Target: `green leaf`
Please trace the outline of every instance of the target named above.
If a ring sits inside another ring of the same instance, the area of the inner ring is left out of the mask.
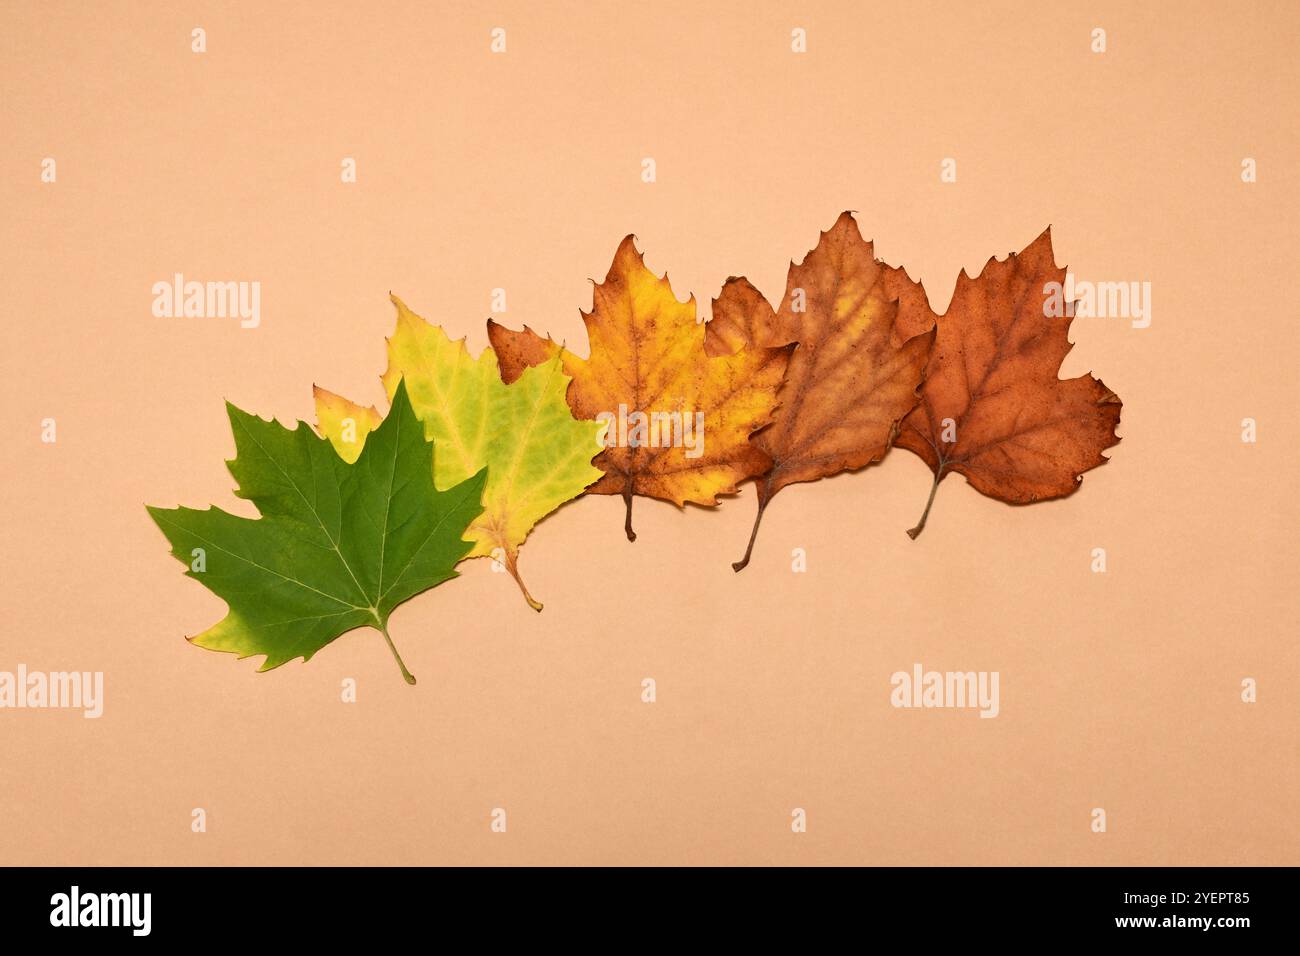
[[[411,597],[457,575],[454,566],[473,546],[461,536],[481,512],[486,468],[442,492],[432,482],[434,448],[413,411],[404,384],[399,384],[388,416],[370,436],[355,463],[344,462],[327,441],[301,422],[292,430],[227,405],[238,453],[227,465],[238,484],[237,495],[253,502],[262,516],[253,520],[212,508],[205,510],[147,508],[172,545],[172,554],[189,567],[187,573],[226,601],[230,609],[224,620],[189,640],[204,648],[247,656],[264,654],[263,672],[300,656],[305,661],[343,633],[365,625],[381,631],[408,683],[414,683],[387,632],[391,610]]]

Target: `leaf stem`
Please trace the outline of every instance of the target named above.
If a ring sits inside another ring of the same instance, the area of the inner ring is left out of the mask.
[[[945,463],[941,462],[936,472],[924,511],[917,525],[906,532],[914,541],[924,529],[927,519],[936,496],[937,489],[942,478]]]
[[[401,671],[404,680],[410,685],[416,685],[416,679],[407,669],[388,632],[386,622],[377,622],[377,625]]]
[[[517,553],[509,547],[503,549],[505,553],[505,566],[516,582],[530,607],[539,612],[543,610],[543,605],[532,597],[522,579],[517,568]]]
[[[633,494],[630,487],[624,490],[623,495],[626,505],[625,532],[629,542],[634,542],[637,537],[632,527],[632,516]]]
[[[733,570],[738,573],[746,567],[749,563],[760,524],[766,507],[771,499],[766,494],[766,488],[759,488],[757,513],[746,551],[742,559],[732,564]]]

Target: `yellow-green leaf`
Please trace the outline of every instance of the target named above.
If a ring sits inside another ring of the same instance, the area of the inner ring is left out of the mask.
[[[388,341],[388,369],[381,378],[390,397],[403,380],[415,411],[435,445],[434,482],[437,488],[452,487],[486,466],[489,472],[483,498],[484,511],[464,535],[474,546],[468,557],[490,556],[509,569],[532,608],[541,609],[522,582],[517,566],[518,550],[536,523],[603,475],[591,462],[601,450],[602,423],[575,420],[564,395],[570,380],[562,368],[560,357],[531,368],[507,386],[501,379],[496,353],[489,347],[476,358],[470,355],[463,339],[452,341],[441,328],[426,322],[393,295],[398,317],[395,331]],[[360,454],[368,433],[381,421],[380,414],[317,387],[316,392],[318,427],[345,460],[352,461]]]

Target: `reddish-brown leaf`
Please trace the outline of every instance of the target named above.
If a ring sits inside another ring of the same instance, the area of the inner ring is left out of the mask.
[[[1047,315],[1048,283],[1065,281],[1065,270],[1056,268],[1048,229],[1022,252],[1001,260],[992,257],[976,279],[961,272],[949,310],[937,320],[937,336],[922,390],[922,402],[905,420],[895,443],[918,454],[935,472],[929,500],[918,525],[908,532],[914,539],[924,527],[939,484],[949,473],[958,472],[979,492],[1009,503],[1022,504],[1069,495],[1080,487],[1082,473],[1109,460],[1101,452],[1119,441],[1115,434],[1122,405],[1117,395],[1089,373],[1066,381],[1059,378],[1060,365],[1072,347],[1068,335],[1073,308],[1063,316]]]

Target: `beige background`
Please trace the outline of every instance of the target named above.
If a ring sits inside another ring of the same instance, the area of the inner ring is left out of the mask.
[[[1296,304],[1298,6],[1290,3],[664,4],[4,3],[0,35],[4,478],[0,668],[104,670],[108,703],[100,721],[58,711],[0,711],[0,860],[6,863],[928,863],[1300,864],[1297,683]],[[222,463],[234,450],[221,400],[288,421],[312,417],[311,383],[377,400],[393,292],[481,347],[492,287],[508,289],[507,325],[529,323],[586,348],[579,315],[624,233],[636,232],[649,264],[707,307],[728,274],[744,274],[775,299],[787,269],[847,207],[883,257],[921,277],[942,312],[959,271],[1026,245],[1050,222],[1059,260],[1083,279],[1153,282],[1154,324],[1077,319],[1065,376],[1093,370],[1123,397],[1122,442],[1073,499],[1013,509],[948,479],[921,540],[906,538],[929,489],[925,465],[901,450],[866,472],[787,489],[769,509],[752,567],[733,575],[753,517],[753,489],[711,511],[638,501],[636,544],[624,540],[620,500],[579,499],[541,524],[522,554],[540,617],[484,561],[397,611],[391,629],[420,685],[404,686],[377,632],[359,631],[272,674],[182,641],[224,614],[223,602],[185,578],[141,505],[214,504],[247,514]],[[1002,672],[1002,715],[892,709],[888,677],[919,660],[928,668]],[[150,285],[172,277],[262,282],[262,324],[152,317]],[[508,54],[489,54],[489,30],[508,28]],[[488,832],[492,807],[509,810],[509,833]],[[1110,573],[1089,572],[1091,548],[1108,549]],[[342,157],[358,159],[359,183],[339,182]],[[57,445],[38,441],[44,416],[58,418]],[[1090,833],[1089,811],[1107,809],[1110,832]],[[1242,678],[1259,681],[1259,703],[1239,702]],[[794,26],[808,29],[808,54],[789,52]],[[1089,52],[1092,27],[1108,29],[1109,51]],[[791,808],[808,810],[808,833],[790,833]],[[1258,444],[1240,442],[1244,416],[1259,420]],[[193,807],[208,810],[209,833],[190,833]],[[58,159],[57,184],[39,182],[43,157]],[[359,681],[359,703],[339,702],[344,677]],[[207,29],[208,53],[190,53],[192,27]],[[958,159],[958,183],[938,181],[945,156]],[[1258,159],[1259,183],[1239,181],[1245,156]],[[658,703],[639,702],[645,676],[658,680]],[[658,161],[658,183],[639,181],[644,156]],[[792,548],[807,549],[808,573],[790,572]]]

